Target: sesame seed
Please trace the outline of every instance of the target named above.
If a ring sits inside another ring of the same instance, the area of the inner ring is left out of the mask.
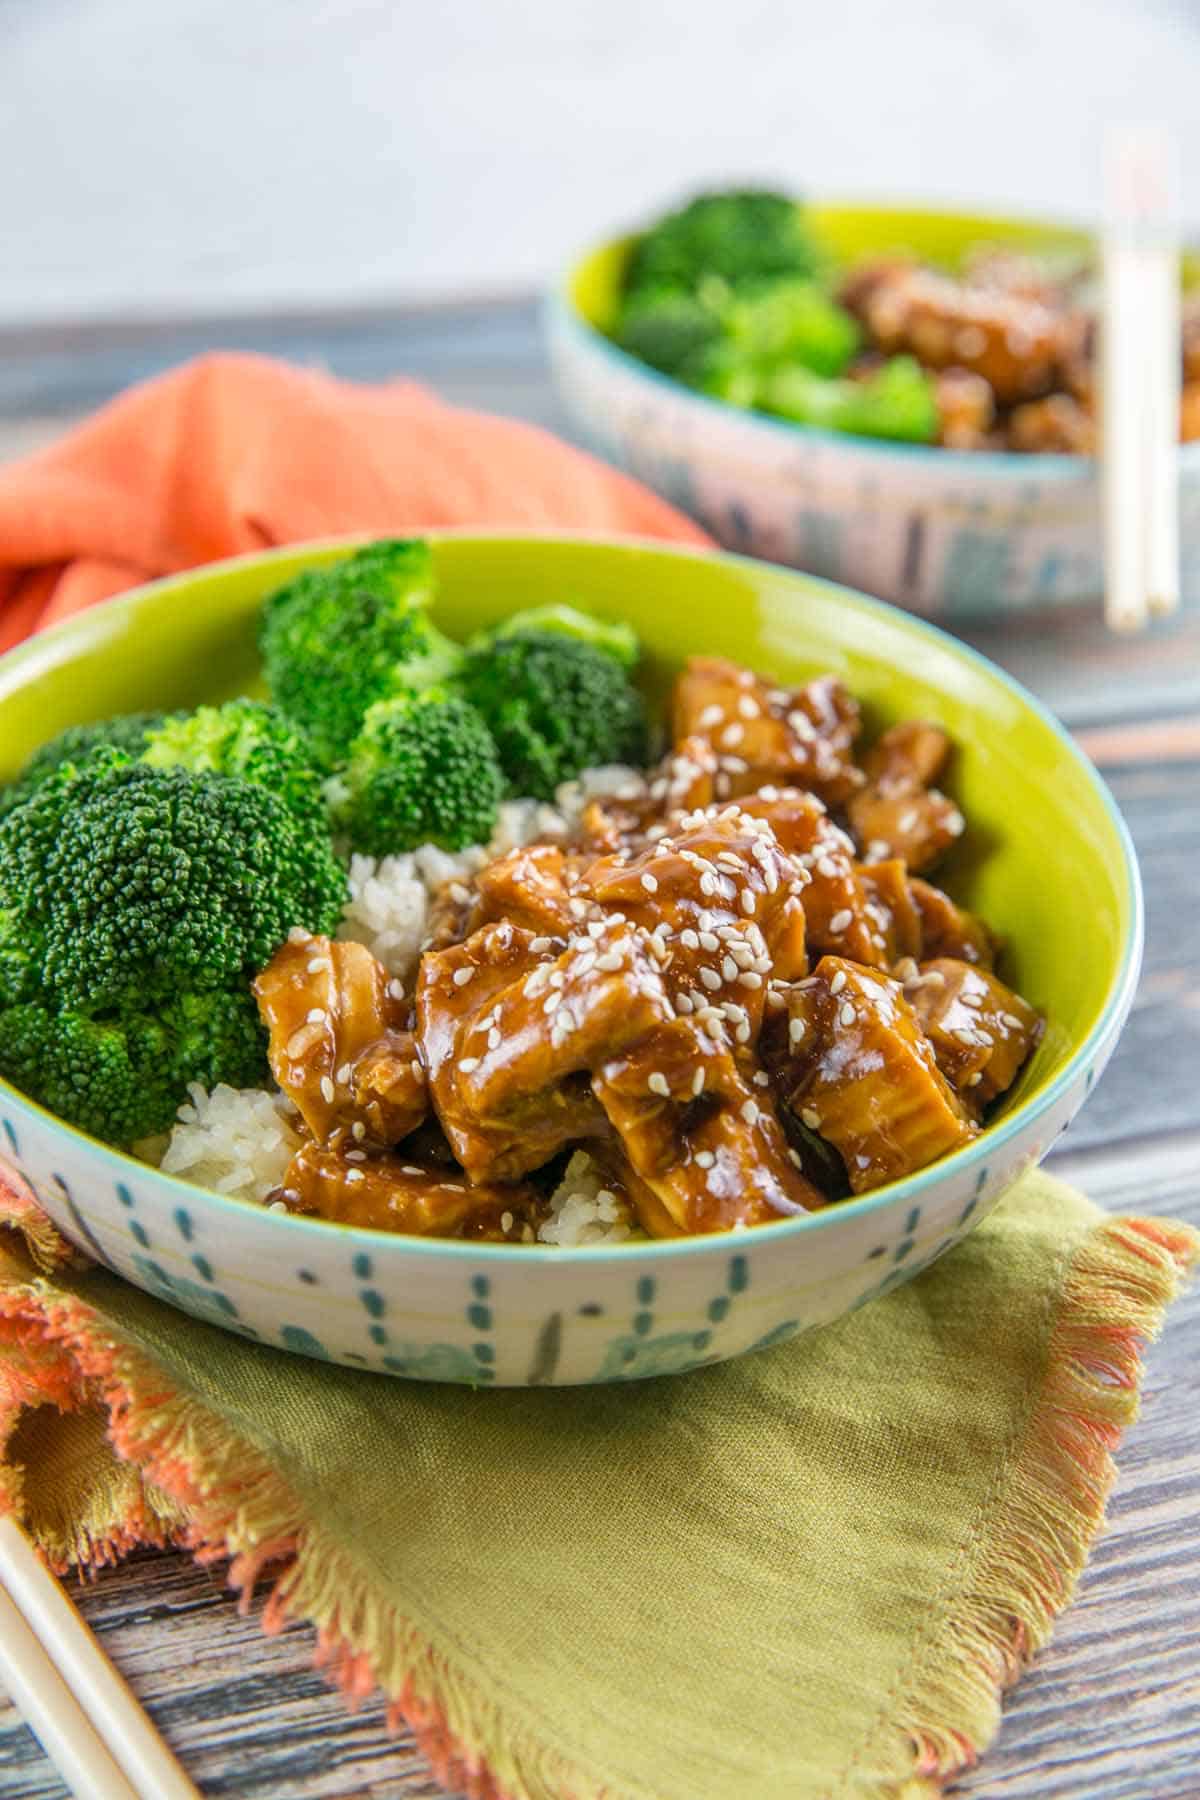
[[[810,1129],[815,1130],[819,1129],[821,1122],[821,1116],[815,1109],[808,1107],[801,1110],[801,1121]]]
[[[480,1059],[476,1057],[467,1057],[459,1060],[458,1067],[459,1072],[463,1074],[469,1074],[478,1068]]]
[[[1009,1012],[1004,1012],[999,1015],[1001,1022],[1011,1029],[1018,1030],[1024,1030],[1023,1021],[1015,1015]]]
[[[320,1083],[320,1090],[323,1098],[327,1104],[333,1104],[335,1097],[335,1091],[333,1081],[327,1076],[322,1076]]]
[[[664,1097],[670,1097],[670,1088],[665,1076],[660,1071],[654,1071],[649,1075],[647,1084],[650,1091]]]
[[[410,1070],[415,1080],[419,1083],[424,1081],[425,1077],[425,1072],[420,1062],[414,1058],[410,1064]]]
[[[529,946],[530,952],[534,954],[544,954],[552,948],[552,941],[550,937],[542,935],[533,938]]]
[[[449,884],[449,892],[452,899],[458,904],[466,904],[471,898],[469,889],[461,883],[453,881]]]
[[[715,1159],[713,1153],[709,1151],[701,1151],[695,1154],[694,1160],[698,1166],[707,1169],[713,1166]]]
[[[473,978],[475,972],[474,968],[469,966],[460,968],[454,971],[452,979],[455,987],[462,987],[468,984]]]
[[[336,1072],[336,1082],[340,1085],[345,1086],[349,1084],[352,1073],[352,1067],[350,1063],[346,1062],[341,1065]]]
[[[365,1179],[363,1171],[358,1168],[351,1168],[346,1171],[344,1178],[347,1184],[360,1182]]]
[[[964,992],[959,995],[960,1003],[968,1008],[977,1009],[981,1008],[983,1004],[983,999],[977,992]]]
[[[713,876],[706,872],[701,875],[699,886],[701,893],[710,898],[717,894],[717,885]]]
[[[823,854],[816,863],[817,873],[829,879],[836,879],[841,872],[838,863],[830,856]]]
[[[561,1003],[563,997],[561,991],[555,989],[548,994],[543,1004],[543,1014],[548,1015],[553,1013]]]
[[[762,987],[762,976],[754,970],[743,970],[738,977],[738,984],[753,991]]]
[[[759,1087],[767,1087],[770,1079],[766,1071],[761,1070],[756,1072],[753,1078],[754,1084]]]
[[[499,1048],[502,1040],[502,1035],[500,1031],[496,1026],[489,1029],[487,1037],[487,1045],[489,1050],[494,1050]]]
[[[411,1176],[421,1176],[427,1172],[418,1166],[412,1165],[401,1165],[401,1173]]]
[[[699,946],[710,953],[715,952],[719,949],[719,939],[714,933],[708,930],[700,931],[698,940]]]
[[[562,989],[565,984],[565,975],[562,970],[556,969],[549,976],[549,986],[553,989]]]
[[[720,977],[715,971],[707,967],[702,967],[699,971],[699,978],[703,985],[710,991],[717,991],[721,985]]]
[[[588,923],[587,928],[588,935],[594,940],[598,940],[605,935],[606,927],[604,921],[593,921]]]
[[[360,1163],[365,1161],[365,1153],[357,1150],[350,1150],[345,1152],[345,1161],[352,1163]]]
[[[402,999],[404,996],[404,991],[402,983],[398,980],[391,980],[387,986],[387,994],[394,999]]]
[[[741,742],[745,734],[745,729],[742,724],[735,722],[727,726],[720,735],[719,741],[722,748],[733,749]]]
[[[302,927],[294,926],[288,931],[288,943],[301,944],[308,942],[312,935],[309,931]]]
[[[745,1101],[740,1110],[741,1117],[747,1124],[752,1126],[757,1123],[760,1116],[760,1108],[753,1099]]]
[[[769,1008],[773,1010],[778,1010],[783,1009],[786,1005],[786,1001],[783,995],[774,989],[768,989],[766,996],[766,1002]]]
[[[365,1137],[366,1133],[366,1126],[360,1119],[353,1122],[351,1129],[353,1137],[358,1141],[362,1141]]]
[[[692,1092],[693,1096],[697,1096],[703,1091],[705,1084],[705,1070],[701,1067],[697,1067],[693,1074],[692,1087]]]
[[[719,704],[713,703],[704,708],[697,719],[697,726],[700,731],[709,729],[723,721],[725,717],[724,709]]]
[[[657,892],[658,886],[657,880],[654,876],[647,872],[643,872],[640,877],[640,884],[646,892],[652,894]]]
[[[506,1235],[511,1231],[514,1221],[514,1216],[511,1211],[507,1210],[502,1213],[500,1222],[502,1231]]]
[[[681,991],[676,995],[674,1003],[678,1011],[686,1015],[691,1013],[694,1008],[694,1000],[688,993]]]
[[[744,888],[741,892],[740,903],[743,913],[749,916],[754,914],[756,905],[756,899],[752,889]]]
[[[847,908],[843,908],[833,915],[829,922],[829,929],[832,934],[839,935],[847,930],[853,921],[853,912]]]
[[[691,928],[684,928],[680,934],[680,941],[686,948],[694,950],[700,947],[700,939],[697,933]]]
[[[760,706],[747,695],[741,695],[738,701],[738,710],[743,719],[750,720],[757,718],[760,714]]]
[[[981,1071],[976,1071],[967,1077],[964,1084],[967,1087],[974,1087],[980,1084],[982,1077]]]
[[[977,1041],[976,1034],[972,1030],[965,1028],[956,1028],[949,1034],[966,1047],[975,1047]]]
[[[623,960],[618,951],[614,950],[603,954],[597,958],[596,967],[605,972],[615,972],[623,966]]]
[[[723,959],[721,967],[721,972],[725,981],[732,982],[736,980],[739,972],[738,967],[731,956],[726,955]]]
[[[899,832],[904,833],[910,832],[917,823],[919,815],[917,808],[909,808],[897,819],[897,828]]]
[[[854,1023],[856,1016],[853,1004],[847,1000],[841,1007],[839,1013],[839,1020],[842,1025],[848,1027]]]
[[[802,1159],[794,1148],[788,1147],[787,1154],[789,1159],[797,1169],[803,1170]]]
[[[326,1022],[328,1016],[326,1011],[319,1007],[314,1007],[307,1012],[306,1019],[306,1023],[317,1024],[321,1024]]]
[[[945,827],[953,836],[961,835],[965,828],[965,819],[961,813],[956,809],[946,816]]]
[[[317,973],[331,968],[331,963],[328,958],[319,956],[311,959],[307,964],[307,972],[312,973]]]
[[[798,1044],[804,1037],[806,1030],[805,1021],[799,1017],[792,1017],[789,1021],[789,1039],[792,1044]]]
[[[568,908],[573,918],[580,920],[585,919],[587,912],[587,906],[582,900],[573,897],[568,902]]]
[[[839,969],[834,974],[829,984],[829,991],[831,996],[835,996],[845,987],[847,978],[844,970]]]

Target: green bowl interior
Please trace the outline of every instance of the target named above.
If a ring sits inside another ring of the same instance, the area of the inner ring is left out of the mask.
[[[628,619],[644,639],[648,690],[660,697],[680,659],[699,650],[743,660],[788,682],[828,669],[839,674],[864,705],[872,732],[900,718],[928,717],[945,726],[957,748],[949,785],[969,821],[966,839],[938,879],[1008,939],[1003,972],[1047,1016],[1046,1038],[1006,1105],[1007,1112],[1054,1080],[1101,1019],[1120,983],[1127,952],[1136,935],[1137,898],[1121,827],[1102,786],[1053,721],[992,666],[932,628],[901,612],[800,574],[738,559],[567,539],[446,537],[436,541],[440,624],[459,637],[533,602],[565,599],[606,617]],[[89,611],[18,648],[0,662],[0,777],[11,777],[34,748],[66,725],[129,710],[193,703],[254,690],[258,676],[254,626],[259,599],[304,566],[345,553],[341,544],[273,553],[182,575]]]
[[[1093,235],[1070,225],[977,214],[887,206],[810,203],[804,209],[818,237],[836,263],[846,265],[868,256],[907,252],[940,266],[955,270],[968,250],[983,243],[1050,256],[1077,256],[1095,247]],[[609,333],[616,319],[623,274],[635,236],[631,234],[610,241],[585,254],[569,272],[567,295],[578,314],[598,331]],[[1183,276],[1185,286],[1194,285],[1200,272],[1200,259],[1190,253],[1184,257]]]

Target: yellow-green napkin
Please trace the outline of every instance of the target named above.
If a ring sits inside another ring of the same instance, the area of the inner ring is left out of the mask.
[[[399,1381],[291,1358],[186,1318],[102,1271],[64,1268],[44,1225],[0,1250],[0,1490],[56,1564],[86,1563],[145,1540],[184,1539],[200,1552],[227,1555],[242,1586],[269,1565],[268,1624],[286,1615],[313,1620],[336,1676],[355,1693],[379,1686],[414,1725],[443,1783],[489,1800],[821,1800],[928,1795],[977,1756],[997,1727],[1000,1691],[1050,1632],[1101,1521],[1118,1434],[1136,1411],[1140,1345],[1154,1335],[1200,1240],[1177,1222],[1108,1217],[1052,1178],[1035,1173],[959,1248],[909,1285],[818,1334],[691,1375],[593,1389],[477,1391]]]

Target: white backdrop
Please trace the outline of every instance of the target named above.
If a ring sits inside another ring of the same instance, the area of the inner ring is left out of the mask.
[[[0,0],[0,149],[4,210],[0,323],[103,314],[371,301],[515,288],[537,282],[580,242],[707,177],[760,176],[830,193],[885,197],[927,196],[1093,215],[1100,132],[1106,118],[1165,118],[1179,134],[1186,215],[1200,221],[1200,13],[1186,0],[861,0],[813,5],[800,0],[224,0]]]

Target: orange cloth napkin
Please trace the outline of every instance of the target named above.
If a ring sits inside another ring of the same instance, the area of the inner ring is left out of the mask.
[[[211,354],[122,394],[60,442],[0,472],[0,651],[52,622],[141,582],[231,555],[302,540],[355,532],[392,532],[446,526],[576,529],[598,535],[649,536],[703,545],[710,541],[699,527],[643,487],[535,426],[452,407],[409,380],[368,387],[249,354]]]

